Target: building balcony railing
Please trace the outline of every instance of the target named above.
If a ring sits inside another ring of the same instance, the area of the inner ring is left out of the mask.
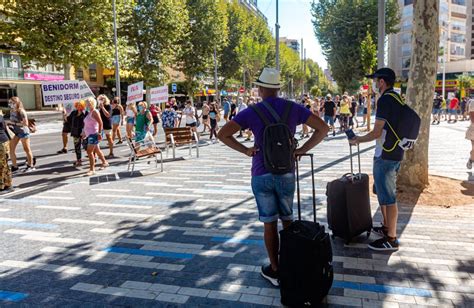
[[[24,79],[24,72],[22,69],[14,68],[0,68],[0,81],[1,79],[14,80],[20,80]]]

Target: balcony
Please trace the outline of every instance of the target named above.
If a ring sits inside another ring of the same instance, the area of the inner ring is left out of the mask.
[[[22,69],[14,68],[0,68],[0,80],[4,79],[5,80],[20,80],[24,79],[24,73]]]

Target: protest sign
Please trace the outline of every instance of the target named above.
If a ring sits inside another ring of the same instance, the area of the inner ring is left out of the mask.
[[[42,82],[41,87],[43,95],[44,105],[53,105],[65,103],[73,103],[76,101],[80,100],[80,86],[79,81],[75,80],[64,80],[62,81]]]
[[[82,80],[82,81],[78,82],[80,83],[80,93],[81,99],[84,99],[88,97],[95,97],[94,93],[93,93],[86,82]]]
[[[141,101],[143,100],[143,85],[144,87],[143,81],[136,83],[128,86],[127,97],[127,104],[128,104]]]
[[[168,90],[168,86],[166,85],[164,86],[152,88],[150,90],[150,103],[153,104],[167,103],[169,97]]]

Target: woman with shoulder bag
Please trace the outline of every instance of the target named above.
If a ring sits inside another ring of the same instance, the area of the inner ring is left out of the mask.
[[[35,170],[36,160],[33,156],[31,149],[30,142],[30,131],[28,127],[28,120],[26,112],[21,101],[18,97],[12,97],[9,101],[9,106],[11,110],[10,114],[10,118],[7,123],[11,128],[14,134],[13,138],[10,141],[10,153],[12,164],[11,171],[14,172],[18,170],[16,153],[16,148],[20,140],[27,158],[26,168],[22,172],[27,172]]]

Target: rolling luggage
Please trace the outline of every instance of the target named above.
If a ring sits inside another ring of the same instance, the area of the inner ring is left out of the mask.
[[[347,245],[355,237],[366,231],[369,238],[372,227],[372,217],[370,205],[369,184],[369,175],[361,173],[360,156],[359,144],[357,147],[358,153],[359,174],[355,174],[353,169],[352,146],[350,146],[350,155],[351,173],[345,174],[340,178],[328,183],[326,192],[327,198],[327,218],[329,229],[332,229],[332,237],[340,237],[344,239]]]
[[[294,222],[286,229],[280,231],[280,250],[279,269],[280,281],[281,303],[285,306],[293,307],[312,306],[318,306],[324,297],[328,294],[333,282],[332,251],[331,241],[328,233],[325,232],[325,227],[316,222],[316,206],[313,158],[313,154],[305,154],[304,156],[309,156],[311,160],[313,207],[313,221],[301,221],[301,214],[300,188],[299,181],[298,158],[296,162],[297,194],[298,212],[298,220]]]

